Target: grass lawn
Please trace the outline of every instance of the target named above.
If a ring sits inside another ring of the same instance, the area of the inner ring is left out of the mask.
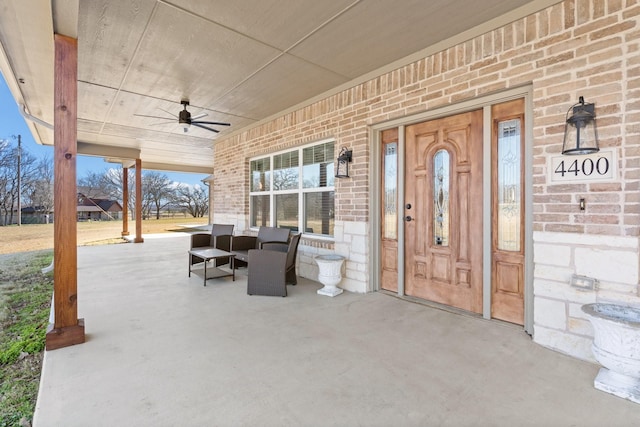
[[[45,275],[41,273],[41,269],[50,263],[53,255],[51,251],[37,251],[4,258],[0,265],[0,427],[31,425],[38,391],[45,340],[45,335],[49,317],[51,299],[53,290],[53,278],[51,273]]]
[[[0,227],[2,242],[0,246],[0,427],[31,425],[38,392],[47,327],[53,290],[53,273],[42,274],[41,269],[51,263],[53,255],[53,224],[25,224],[21,226],[10,226]],[[78,246],[121,242],[122,222],[118,221],[78,222],[77,233]],[[207,218],[171,218],[156,220],[143,220],[142,234],[188,231],[194,227],[207,224]],[[129,221],[128,231],[135,236],[135,221]]]

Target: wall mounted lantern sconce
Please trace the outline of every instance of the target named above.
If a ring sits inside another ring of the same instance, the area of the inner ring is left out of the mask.
[[[340,152],[337,159],[337,165],[335,177],[338,178],[349,178],[349,163],[352,162],[352,150],[349,150],[345,147],[343,147]]]
[[[585,103],[584,98],[580,95],[578,103],[574,105],[567,111],[562,155],[579,155],[595,153],[599,151],[595,114],[595,107],[593,103]]]

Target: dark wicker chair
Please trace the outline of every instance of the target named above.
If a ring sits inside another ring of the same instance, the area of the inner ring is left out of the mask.
[[[205,249],[215,248],[229,252],[230,248],[234,225],[220,224],[213,224],[210,233],[196,233],[191,236],[191,244],[190,249],[198,248]],[[191,265],[202,262],[201,258],[191,256],[190,261]],[[221,265],[228,264],[228,260],[223,260],[222,259],[214,261],[216,267]]]
[[[234,267],[239,267],[246,266],[249,261],[248,251],[252,249],[261,249],[265,243],[282,243],[287,244],[289,240],[290,230],[286,228],[268,227],[263,226],[259,228],[258,236],[235,236],[232,238],[230,251],[235,254]]]
[[[247,294],[252,295],[279,296],[284,297],[288,296],[286,286],[289,284],[293,285],[297,284],[297,277],[295,268],[298,245],[302,234],[300,233],[292,236],[287,246],[281,243],[268,243],[263,245],[263,249],[257,249],[249,250],[249,256],[247,286]]]

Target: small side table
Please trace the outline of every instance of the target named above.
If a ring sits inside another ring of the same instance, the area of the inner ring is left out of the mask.
[[[235,271],[234,266],[235,254],[215,248],[199,249],[195,248],[188,251],[189,255],[189,277],[191,277],[192,267],[191,256],[192,256],[202,259],[204,264],[203,281],[205,287],[206,285],[206,279],[225,277],[228,276],[232,276],[234,282],[235,280]],[[211,260],[224,259],[227,258],[231,268],[231,272],[224,271],[216,267],[212,269],[207,270],[207,263]]]

